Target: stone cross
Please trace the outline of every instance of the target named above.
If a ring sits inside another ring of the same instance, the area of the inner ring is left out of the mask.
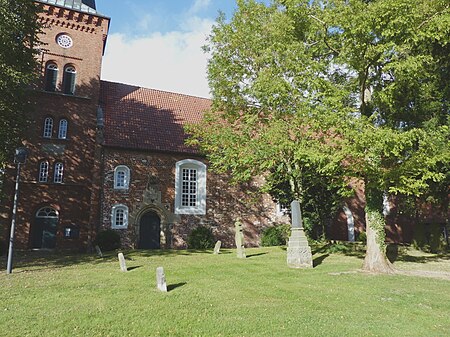
[[[219,240],[218,240],[215,245],[214,250],[214,254],[216,254],[216,255],[220,253],[220,250],[222,242]]]
[[[158,267],[156,270],[156,275],[157,289],[163,292],[167,292],[167,287],[166,280],[163,267]]]
[[[97,244],[95,247],[96,252],[98,256],[98,257],[103,258],[103,255],[101,250],[99,246]]]
[[[292,224],[291,233],[288,244],[287,253],[287,263],[289,267],[294,268],[309,268],[313,267],[312,254],[305,234],[303,228],[302,218],[300,205],[299,201],[295,200],[291,203]]]
[[[244,238],[242,224],[239,220],[235,222],[235,241],[237,249],[237,257],[240,258],[246,258],[244,243]]]
[[[120,268],[122,272],[127,272],[126,262],[124,257],[123,253],[119,253],[118,256],[120,267]]]

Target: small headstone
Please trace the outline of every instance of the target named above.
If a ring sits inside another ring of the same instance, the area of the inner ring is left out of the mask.
[[[118,256],[120,267],[120,268],[122,272],[127,272],[126,262],[124,257],[123,253],[119,253]]]
[[[156,270],[156,275],[157,289],[163,292],[167,292],[167,287],[166,280],[163,267],[158,267]]]
[[[291,203],[292,221],[291,235],[289,239],[287,251],[287,263],[289,267],[294,268],[309,268],[313,267],[312,254],[303,227],[300,203],[296,200]]]
[[[214,250],[214,254],[216,254],[216,255],[220,253],[221,244],[222,244],[220,240],[218,240],[215,245]]]
[[[235,222],[235,241],[237,249],[237,257],[240,258],[246,258],[244,243],[244,239],[242,223],[239,220]]]
[[[101,250],[99,246],[97,244],[95,247],[96,252],[98,256],[98,257],[103,258],[103,255]]]

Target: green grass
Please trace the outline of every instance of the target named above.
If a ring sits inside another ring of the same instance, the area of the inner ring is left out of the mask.
[[[247,260],[237,259],[234,250],[223,250],[221,255],[214,255],[209,251],[137,251],[125,252],[129,271],[125,273],[120,271],[116,255],[112,254],[102,259],[87,255],[58,255],[38,253],[17,254],[13,274],[0,273],[0,336],[11,336],[450,336],[450,280],[400,275],[393,276],[364,274],[358,271],[363,263],[359,254],[352,255],[318,253],[314,256],[316,267],[308,270],[288,269],[286,263],[286,251],[279,247],[256,249],[247,249]],[[433,270],[450,272],[449,256],[427,256],[428,260],[410,260],[403,254],[396,265],[409,270],[426,269],[431,263]],[[163,293],[156,290],[155,271],[158,266],[164,266],[169,292]]]

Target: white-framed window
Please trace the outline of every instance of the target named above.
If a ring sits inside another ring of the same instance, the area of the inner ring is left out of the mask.
[[[76,79],[76,68],[71,65],[67,65],[64,70],[63,81],[63,89],[64,93],[70,95],[74,95],[75,91]]]
[[[120,165],[115,167],[114,172],[114,189],[118,189],[125,190],[129,188],[130,178],[130,169],[126,166],[124,165]]]
[[[193,214],[202,215],[206,214],[206,165],[199,161],[191,159],[186,159],[176,163],[175,184],[175,214]]]
[[[59,123],[58,136],[59,139],[66,139],[67,137],[68,121],[65,119],[61,119]]]
[[[60,162],[56,162],[54,166],[54,183],[62,183],[63,181],[63,175],[64,167],[63,163]]]
[[[291,212],[290,207],[290,205],[286,203],[277,202],[276,208],[276,212],[277,216],[283,216],[288,214]]]
[[[112,207],[111,218],[111,222],[113,230],[114,229],[124,229],[128,227],[128,207],[125,205],[121,204],[117,204]]]
[[[52,92],[56,91],[58,74],[58,67],[55,63],[51,62],[49,62],[46,67],[45,76],[45,90],[48,91],[52,91]]]
[[[49,165],[48,161],[42,161],[39,166],[39,182],[46,182],[48,181]]]
[[[46,138],[50,138],[52,137],[53,125],[53,119],[50,117],[46,117],[44,121],[43,132],[43,137]]]

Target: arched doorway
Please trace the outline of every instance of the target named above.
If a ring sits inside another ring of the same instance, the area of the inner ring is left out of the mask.
[[[139,224],[139,236],[138,249],[160,249],[160,238],[161,224],[161,220],[157,213],[153,211],[148,211],[141,216]]]
[[[51,249],[55,248],[56,244],[56,234],[58,219],[58,212],[54,209],[50,207],[43,207],[37,211],[35,218],[34,224],[30,235],[31,248],[46,249]]]

